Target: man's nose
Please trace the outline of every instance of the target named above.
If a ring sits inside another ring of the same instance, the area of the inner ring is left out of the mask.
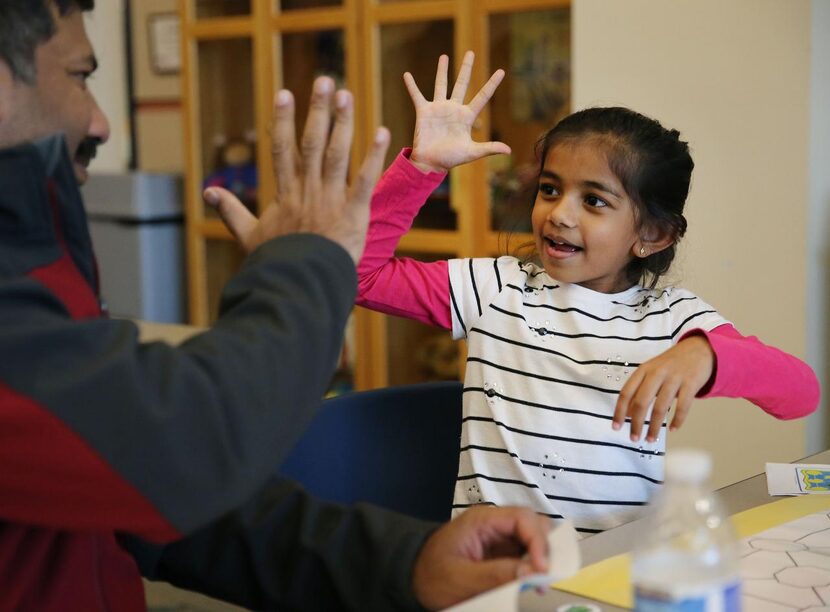
[[[93,96],[93,103],[92,116],[87,136],[99,140],[101,144],[105,143],[110,137],[110,125],[106,116]]]

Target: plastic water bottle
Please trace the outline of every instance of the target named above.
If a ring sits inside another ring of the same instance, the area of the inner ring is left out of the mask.
[[[636,611],[643,612],[740,612],[741,604],[738,546],[732,526],[719,501],[708,486],[712,463],[710,456],[706,452],[690,449],[677,449],[666,454],[665,486],[655,497],[650,506],[652,522],[646,527],[633,551],[632,576]]]

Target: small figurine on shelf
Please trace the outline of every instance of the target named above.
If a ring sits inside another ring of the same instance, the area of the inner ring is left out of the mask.
[[[460,376],[460,357],[457,343],[450,336],[443,334],[430,334],[424,338],[416,345],[414,355],[421,374],[429,380],[458,380]]]
[[[202,188],[215,187],[222,187],[230,191],[252,211],[256,212],[256,207],[258,180],[255,159],[255,152],[254,139],[250,134],[244,138],[233,138],[229,140],[224,136],[217,137],[215,141],[217,149],[215,171],[205,178]]]

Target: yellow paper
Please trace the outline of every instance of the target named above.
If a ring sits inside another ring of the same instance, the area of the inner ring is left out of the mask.
[[[573,577],[553,584],[555,588],[583,597],[592,599],[629,609],[633,608],[633,597],[630,581],[630,554],[625,553],[601,561],[584,568]],[[739,538],[745,538],[763,531],[830,508],[830,496],[822,495],[806,495],[786,498],[747,510],[734,515],[732,519]]]

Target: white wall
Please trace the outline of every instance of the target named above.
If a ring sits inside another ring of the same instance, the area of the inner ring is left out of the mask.
[[[104,0],[96,3],[95,10],[87,14],[86,19],[87,32],[94,48],[99,62],[99,69],[90,81],[90,87],[102,109],[109,119],[111,127],[111,136],[107,145],[99,148],[97,156],[90,166],[91,172],[115,172],[124,171],[128,168],[130,151],[129,109],[127,75],[126,47],[124,25],[124,0]]]
[[[830,384],[830,328],[827,318],[830,313],[830,226],[830,35],[830,3],[826,0],[812,0],[811,73],[810,118],[809,205],[807,315],[808,326],[807,355],[824,382]],[[813,452],[830,447],[830,424],[825,413],[827,402],[823,400],[822,409],[809,419],[807,443],[809,452]]]
[[[574,107],[611,104],[627,105],[681,131],[690,143],[696,166],[687,212],[689,227],[673,277],[716,307],[742,331],[805,358],[808,195],[808,154],[811,0],[628,0],[621,2],[574,0],[573,72]],[[805,421],[786,423],[776,421],[745,401],[716,399],[696,402],[688,422],[671,440],[671,445],[692,444],[711,450],[715,456],[716,484],[724,484],[764,470],[764,461],[790,461],[805,453]]]

